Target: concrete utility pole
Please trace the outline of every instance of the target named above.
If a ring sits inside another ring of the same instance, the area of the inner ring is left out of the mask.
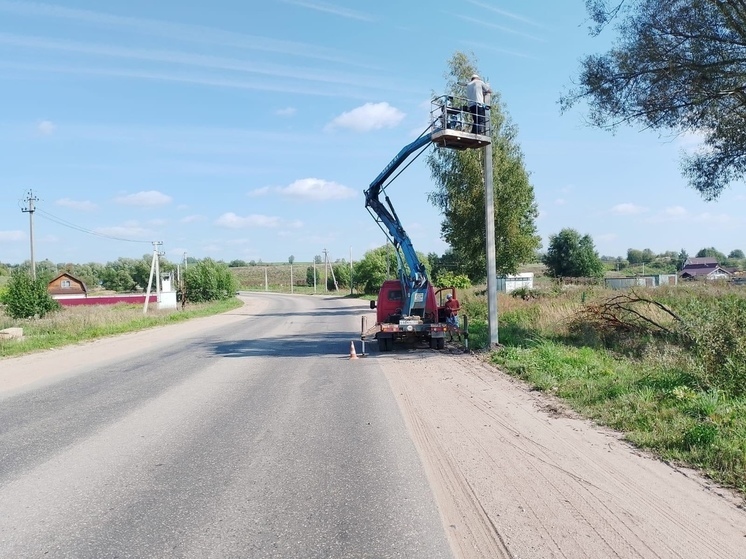
[[[326,248],[323,249],[324,259],[324,290],[328,292],[328,252]]]
[[[34,237],[33,216],[35,209],[34,203],[40,200],[34,196],[32,190],[29,190],[26,197],[27,206],[22,208],[22,212],[29,214],[30,232],[30,254],[31,274],[33,279],[36,279],[35,257],[34,252]]]
[[[495,346],[499,344],[498,331],[498,311],[496,261],[494,194],[493,175],[492,144],[491,142],[484,146],[484,167],[485,201],[486,244],[487,276],[488,319],[489,325],[490,345]]]
[[[153,241],[153,255],[146,294],[143,311],[143,315],[147,313],[152,284],[155,275],[157,299],[157,302],[160,302],[161,296],[159,263],[159,257],[165,253],[159,251],[159,247],[163,245],[163,241]]]
[[[316,258],[314,255],[313,264],[313,282],[314,294],[318,293],[317,292],[317,286],[316,265]]]
[[[350,294],[352,297],[353,293],[353,269],[352,252],[352,248],[350,245]]]

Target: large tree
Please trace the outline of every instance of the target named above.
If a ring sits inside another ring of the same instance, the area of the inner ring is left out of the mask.
[[[494,92],[492,98],[490,114],[493,152],[493,182],[495,213],[496,263],[499,274],[515,274],[519,265],[530,260],[541,243],[536,231],[535,222],[538,212],[522,153],[517,141],[517,128],[511,121],[500,100],[499,93]],[[485,224],[483,162],[484,150],[469,149],[461,151],[445,148],[436,148],[427,158],[436,187],[427,197],[442,213],[441,234],[450,246],[472,281],[482,281],[486,276]],[[447,91],[454,96],[465,97],[465,83],[477,70],[476,63],[464,54],[457,51],[448,62]]]
[[[682,163],[683,171],[689,182],[707,201],[717,198],[726,186],[743,177],[746,172],[746,3],[742,0],[586,0],[588,11],[596,25],[592,33],[599,33],[610,23],[616,23],[617,40],[607,53],[587,56],[582,60],[578,84],[560,99],[563,111],[581,101],[587,103],[590,121],[594,126],[613,129],[622,124],[633,124],[667,133],[692,133],[704,139],[702,149],[691,155],[685,155]]]
[[[556,235],[550,235],[548,250],[543,259],[549,275],[553,277],[602,277],[604,273],[604,266],[595,249],[592,238],[588,234],[581,236],[575,229],[565,228]]]

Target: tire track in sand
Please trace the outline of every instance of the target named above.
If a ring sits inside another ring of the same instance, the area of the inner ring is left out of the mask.
[[[716,496],[699,477],[687,477],[663,463],[647,457],[620,440],[619,436],[576,418],[554,417],[542,410],[551,401],[474,358],[428,352],[420,358],[407,354],[389,356],[380,360],[424,462],[456,557],[559,557],[729,558],[746,557],[746,514],[733,502]]]

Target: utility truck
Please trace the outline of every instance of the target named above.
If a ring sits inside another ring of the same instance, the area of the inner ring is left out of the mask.
[[[485,118],[487,126],[481,134],[471,133],[471,116],[464,100],[449,96],[443,96],[432,100],[430,125],[416,140],[405,146],[375,179],[365,191],[365,206],[391,242],[395,250],[398,266],[398,279],[389,279],[382,284],[376,301],[371,301],[371,309],[377,309],[376,324],[362,333],[361,339],[375,338],[381,352],[393,350],[395,341],[428,342],[432,349],[444,349],[445,337],[449,328],[445,321],[446,313],[444,306],[446,294],[450,293],[455,297],[455,289],[451,287],[435,290],[422,263],[389,198],[384,191],[395,177],[394,173],[417,152],[415,159],[432,144],[442,147],[461,150],[480,148],[490,143],[489,118]],[[385,203],[379,198],[383,193],[385,198]]]

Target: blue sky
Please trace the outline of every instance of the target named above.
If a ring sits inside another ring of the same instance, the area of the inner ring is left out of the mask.
[[[427,124],[430,94],[444,90],[447,61],[456,50],[474,54],[479,70],[497,91],[516,126],[540,211],[537,225],[546,249],[549,236],[568,226],[591,235],[600,255],[626,255],[627,248],[695,251],[711,245],[726,253],[744,248],[746,192],[740,184],[726,191],[718,202],[704,202],[679,174],[680,152],[696,148],[697,137],[673,138],[625,128],[615,135],[586,127],[581,106],[561,116],[557,101],[577,73],[581,56],[607,48],[610,37],[590,38],[583,0],[479,0],[363,3],[339,0],[194,1],[72,0],[55,3],[0,0],[0,262],[19,263],[29,258],[29,215],[20,210],[29,188],[39,199],[34,217],[35,257],[59,262],[104,262],[151,253],[151,241],[162,241],[166,257],[177,262],[184,255],[226,260],[307,261],[327,249],[331,258],[359,259],[365,251],[384,244],[385,238],[364,207],[362,192],[403,146],[412,141]],[[440,237],[440,215],[426,200],[434,186],[422,157],[413,163],[387,190],[417,251],[442,253],[447,247]]]

